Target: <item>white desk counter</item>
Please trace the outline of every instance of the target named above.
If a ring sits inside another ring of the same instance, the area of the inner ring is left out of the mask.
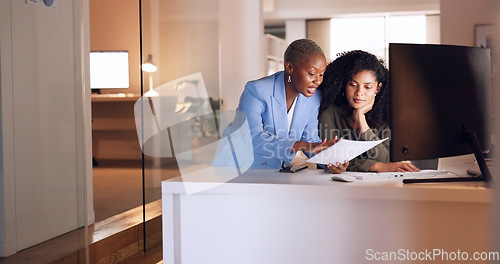
[[[275,170],[250,170],[233,179],[234,169],[209,167],[194,173],[187,177],[162,182],[164,263],[228,263],[271,264],[312,263],[401,263],[417,257],[426,257],[420,263],[451,263],[441,260],[458,256],[472,258],[475,252],[486,252],[490,250],[490,203],[492,192],[483,182],[423,184],[402,184],[400,179],[391,180],[359,181],[351,183],[335,182],[330,179],[331,175],[321,170],[308,169],[294,174],[280,173]],[[379,261],[385,257],[392,261]]]

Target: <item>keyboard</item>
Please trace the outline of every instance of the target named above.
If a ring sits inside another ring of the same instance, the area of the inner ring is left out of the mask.
[[[422,170],[418,172],[383,172],[379,173],[371,172],[344,172],[344,173],[354,177],[358,180],[369,180],[386,179],[403,178],[401,179],[408,178],[429,177],[436,176],[446,174],[449,172],[445,170]]]

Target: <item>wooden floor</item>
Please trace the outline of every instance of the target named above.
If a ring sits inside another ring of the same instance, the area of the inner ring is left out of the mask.
[[[81,228],[24,250],[5,258],[0,258],[0,264],[68,264],[85,263],[85,258],[87,254],[91,264],[96,263],[110,264],[114,263],[137,264],[153,264],[162,263],[161,230],[161,195],[160,184],[162,180],[178,176],[179,172],[176,163],[167,160],[162,162],[160,170],[152,169],[152,164],[147,164],[146,177],[146,212],[147,249],[144,254],[142,207],[141,166],[137,164],[129,162],[125,164],[113,161],[101,161],[99,166],[95,167],[93,173],[94,206],[96,217],[96,223],[91,225],[87,229]],[[88,252],[84,251],[88,243]]]
[[[111,161],[100,161],[98,166],[93,168],[93,197],[94,203],[95,221],[98,222],[120,213],[124,212],[142,205],[143,199],[142,176],[143,176],[141,164],[136,162],[122,163],[118,161]],[[153,169],[152,161],[145,164],[144,179],[144,185],[146,203],[161,199],[161,181],[179,176],[180,172],[176,163],[172,161],[163,161],[160,168]]]
[[[86,256],[88,251],[89,263],[104,263],[109,264],[113,263],[136,264],[153,264],[162,263],[161,224],[161,199],[146,205],[146,220],[147,246],[148,248],[144,254],[143,248],[144,242],[142,238],[143,224],[143,218],[142,207],[138,207],[94,224],[87,228],[88,240],[89,246],[85,250],[85,228],[79,229],[24,250],[5,258],[0,258],[0,264],[81,264],[86,263]]]

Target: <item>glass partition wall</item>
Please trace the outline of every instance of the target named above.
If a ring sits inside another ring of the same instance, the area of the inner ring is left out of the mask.
[[[140,51],[142,60],[141,95],[134,107],[137,133],[143,156],[144,217],[145,223],[143,231],[145,235],[144,246],[146,251],[161,244],[161,181],[179,176],[187,170],[196,170],[196,166],[209,163],[212,152],[205,155],[203,146],[217,141],[217,135],[214,114],[220,107],[219,26],[219,0],[198,1],[194,0],[179,1],[167,0],[141,0],[140,5]]]

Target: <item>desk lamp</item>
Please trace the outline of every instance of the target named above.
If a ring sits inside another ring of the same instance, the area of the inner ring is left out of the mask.
[[[149,86],[149,91],[145,93],[145,96],[148,97],[154,97],[158,96],[158,93],[157,92],[153,90],[153,84],[152,73],[157,71],[157,68],[153,63],[151,54],[149,54],[147,59],[142,65],[142,71],[146,72],[147,76],[148,74]]]

